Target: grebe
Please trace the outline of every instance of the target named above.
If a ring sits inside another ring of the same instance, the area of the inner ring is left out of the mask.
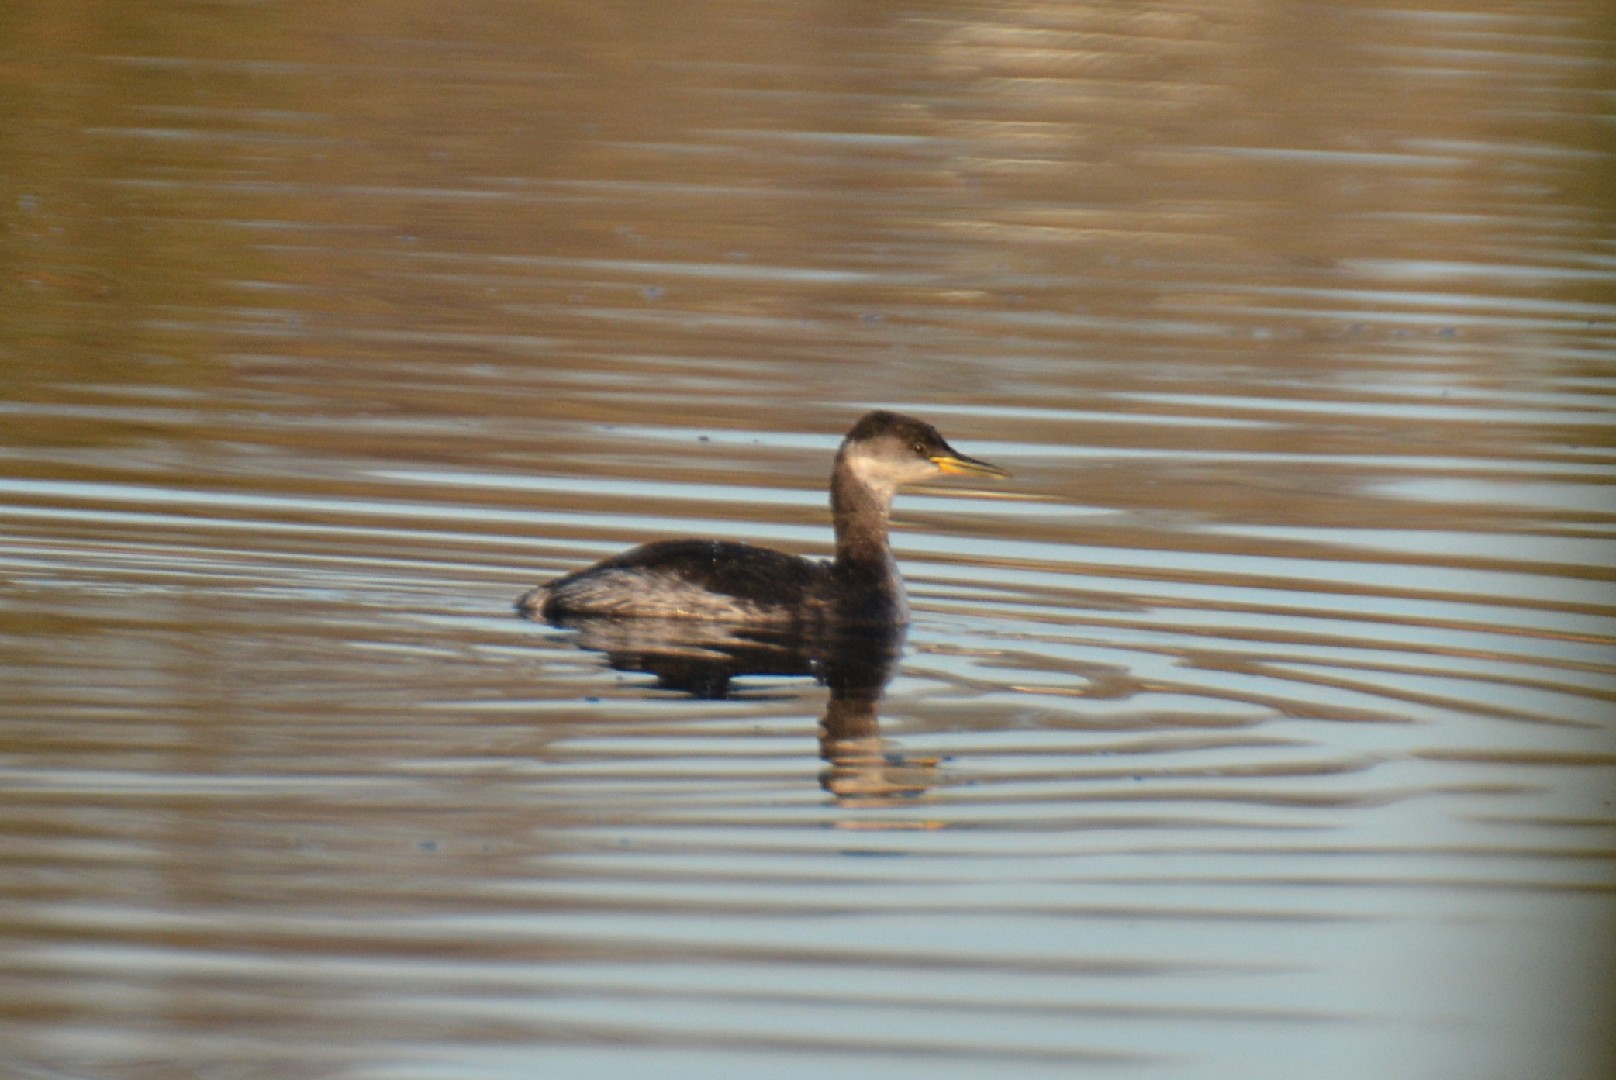
[[[600,616],[705,619],[780,625],[816,621],[898,624],[907,622],[908,610],[902,581],[888,543],[888,515],[897,488],[945,474],[1008,478],[1007,470],[956,452],[930,424],[884,410],[863,415],[846,436],[837,452],[830,488],[836,544],[835,561],[826,563],[736,542],[704,540],[671,540],[646,544],[531,590],[516,601],[519,612],[551,621]]]

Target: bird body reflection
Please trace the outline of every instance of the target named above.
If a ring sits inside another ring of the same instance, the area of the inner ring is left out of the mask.
[[[710,701],[747,695],[734,681],[748,677],[811,676],[827,688],[828,696],[820,731],[823,787],[846,804],[870,803],[920,795],[936,782],[936,759],[908,758],[893,752],[879,730],[879,707],[887,685],[897,672],[906,630],[902,624],[835,626],[788,633],[771,633],[754,625],[685,620],[590,618],[557,623],[576,632],[579,647],[603,653],[612,669],[654,675],[658,688]]]

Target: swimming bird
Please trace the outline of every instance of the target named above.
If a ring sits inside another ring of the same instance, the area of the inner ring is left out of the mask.
[[[909,613],[903,583],[889,545],[888,522],[892,499],[900,487],[949,474],[1006,478],[1008,471],[956,452],[930,424],[892,412],[875,410],[858,419],[837,450],[830,486],[836,547],[834,562],[823,562],[732,541],[688,539],[648,543],[534,589],[517,600],[518,611],[553,622],[592,617],[629,617],[703,619],[784,626],[821,621],[881,625],[907,623]]]

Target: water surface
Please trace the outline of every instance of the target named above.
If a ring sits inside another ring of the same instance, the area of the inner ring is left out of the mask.
[[[1144,9],[1065,4],[681,5],[416,5],[383,0],[355,7],[150,5],[142,19],[18,8],[0,20],[0,775],[0,1071],[24,1077],[822,1076],[1477,1077],[1610,1076],[1616,929],[1616,464],[1612,23],[1599,4],[1536,4],[1501,13],[1343,3],[1297,11],[1198,3]],[[963,451],[1012,468],[1011,484],[938,486],[899,499],[895,540],[916,615],[902,642],[802,656],[530,624],[509,607],[532,584],[644,539],[696,534],[829,553],[824,484],[839,435],[878,405],[929,418]]]

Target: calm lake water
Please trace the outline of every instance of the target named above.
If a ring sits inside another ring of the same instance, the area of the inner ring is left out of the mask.
[[[467,1080],[545,1076],[1461,1080],[1616,1076],[1616,19],[1602,1],[1481,6],[1003,3],[376,3],[10,5],[0,15],[0,1078]],[[550,628],[513,615],[520,591],[643,539],[695,535],[829,553],[825,482],[838,438],[869,407],[910,411],[1015,479],[942,485],[899,498],[894,539],[916,614],[905,639],[838,648],[622,627]]]

